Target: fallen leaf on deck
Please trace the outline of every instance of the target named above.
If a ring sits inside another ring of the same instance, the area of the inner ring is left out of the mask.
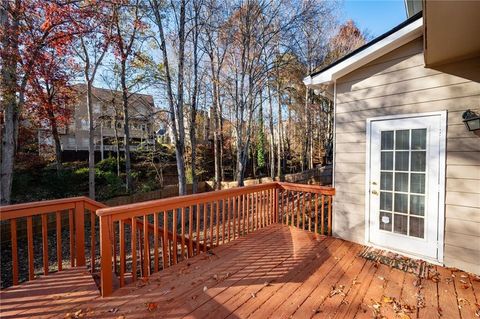
[[[146,303],[146,306],[147,310],[151,312],[157,310],[158,306],[158,304],[153,302],[149,302],[151,303]]]
[[[461,307],[461,305],[469,305],[470,303],[467,299],[463,298],[458,298],[457,300]]]
[[[253,293],[252,291],[251,296],[252,298],[256,298],[256,293]]]
[[[352,285],[361,284],[361,282],[356,281],[358,280],[353,280]]]
[[[463,289],[467,289],[471,287],[470,286],[469,284],[463,284],[462,287]]]
[[[464,284],[467,284],[467,281],[462,279],[459,280],[459,281]]]
[[[378,276],[378,279],[383,281],[386,279],[382,276]]]
[[[329,294],[329,297],[332,297],[338,294],[340,294],[344,296],[346,295],[343,292],[343,290],[345,286],[343,285],[339,285],[338,287],[334,286],[332,286],[332,288]]]
[[[193,300],[196,300],[198,297],[198,295],[194,295],[190,298]]]
[[[119,309],[117,308],[112,308],[108,311],[112,313],[117,313]]]
[[[464,274],[463,275],[462,273],[461,278],[468,278],[468,276]]]
[[[207,286],[204,286],[203,289],[204,293],[205,292],[208,290]]]
[[[394,302],[394,298],[389,297],[387,296],[383,296],[382,298],[382,302],[385,303],[392,303]]]

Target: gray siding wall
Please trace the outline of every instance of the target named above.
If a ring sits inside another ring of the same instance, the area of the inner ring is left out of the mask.
[[[449,74],[424,67],[422,37],[399,48],[338,80],[337,85],[336,110],[335,185],[337,192],[335,199],[333,225],[335,235],[359,243],[365,243],[365,172],[366,150],[366,119],[372,117],[399,114],[417,113],[447,110],[448,114],[447,125],[445,240],[444,261],[446,265],[460,268],[480,274],[480,137],[466,130],[461,117],[462,113],[468,108],[480,112],[480,58],[468,60],[445,67]]]

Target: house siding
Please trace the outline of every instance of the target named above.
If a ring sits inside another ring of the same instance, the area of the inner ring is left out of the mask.
[[[337,192],[333,214],[333,227],[334,235],[359,243],[365,243],[365,201],[366,119],[380,116],[441,111],[447,110],[446,184],[445,215],[444,263],[448,266],[456,267],[476,273],[480,272],[480,137],[466,130],[461,115],[468,108],[480,113],[480,59],[470,59],[446,67],[448,74],[424,67],[423,52],[423,40],[421,37],[397,49],[337,80],[336,86],[335,171],[335,185]]]

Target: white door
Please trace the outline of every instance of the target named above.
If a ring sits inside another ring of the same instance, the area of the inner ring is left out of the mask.
[[[439,230],[443,230],[443,222],[439,216],[439,203],[443,184],[440,180],[443,162],[442,158],[444,149],[441,145],[442,126],[444,119],[440,114],[436,115],[395,119],[373,120],[369,121],[370,148],[369,161],[369,209],[369,241],[375,245],[433,260],[438,260],[440,239]]]

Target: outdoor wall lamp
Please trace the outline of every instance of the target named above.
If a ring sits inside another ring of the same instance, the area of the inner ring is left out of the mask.
[[[480,130],[480,116],[479,116],[474,112],[470,110],[466,110],[462,115],[463,121],[469,131],[475,131]]]

